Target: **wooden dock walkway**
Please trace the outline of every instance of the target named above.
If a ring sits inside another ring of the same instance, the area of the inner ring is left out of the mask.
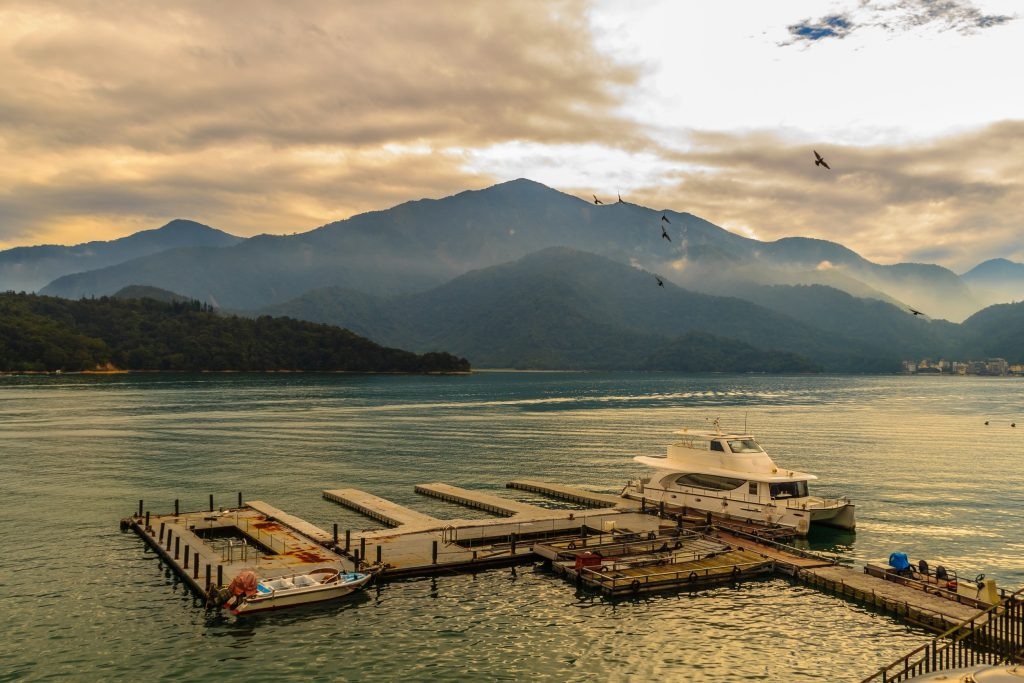
[[[247,501],[245,505],[263,514],[268,518],[276,521],[297,531],[304,536],[322,545],[331,543],[333,539],[332,534],[302,519],[281,510],[263,501]]]
[[[324,490],[322,494],[324,498],[349,508],[383,523],[391,527],[399,527],[405,525],[421,527],[427,527],[444,526],[445,521],[419,512],[388,500],[354,488]]]
[[[614,507],[627,508],[639,508],[639,502],[624,498],[617,495],[593,492],[575,486],[531,480],[517,480],[506,483],[507,488],[527,491],[578,504],[596,508]]]
[[[483,510],[498,515],[510,517],[520,515],[541,516],[564,515],[566,511],[551,510],[517,501],[480,491],[475,491],[442,483],[416,484],[415,489],[416,493],[436,498],[468,507]]]

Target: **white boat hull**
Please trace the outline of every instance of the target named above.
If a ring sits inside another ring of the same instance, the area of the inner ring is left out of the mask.
[[[226,607],[232,614],[239,615],[249,614],[322,602],[341,598],[362,589],[373,577],[369,574],[342,574],[337,582],[292,588],[285,590],[274,590],[268,593],[262,593],[246,598],[235,607]],[[345,577],[356,577],[349,580]]]
[[[799,536],[807,535],[812,524],[829,526],[851,530],[855,528],[855,504],[841,500],[831,501],[810,496],[805,504],[794,501],[788,505],[779,501],[765,503],[741,498],[685,491],[661,490],[645,486],[639,486],[631,482],[622,493],[624,497],[635,500],[644,500],[650,504],[656,505],[662,501],[670,508],[685,508],[702,512],[710,512],[715,515],[738,521],[781,526],[793,529]]]

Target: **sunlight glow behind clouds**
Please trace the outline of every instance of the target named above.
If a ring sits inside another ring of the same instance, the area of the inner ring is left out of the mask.
[[[965,267],[993,255],[1024,259],[1018,233],[1024,221],[1018,123],[1024,120],[1024,90],[1016,86],[1024,36],[1014,3],[949,0],[680,3],[665,0],[626,5],[612,0],[514,3],[390,2],[329,7],[313,2],[224,4],[127,2],[86,5],[24,0],[0,6],[0,72],[0,245],[110,238],[185,216],[239,234],[288,233],[424,196],[440,196],[523,175],[589,199],[590,192],[694,213],[762,240],[796,234],[837,240],[875,260],[891,262],[930,254],[949,266]],[[845,37],[791,43],[793,26],[815,25],[828,16],[849,18]],[[824,176],[809,161],[812,147],[825,151],[836,172]]]

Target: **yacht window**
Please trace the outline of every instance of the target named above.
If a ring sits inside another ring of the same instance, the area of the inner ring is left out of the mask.
[[[725,450],[721,442],[719,441],[712,441],[710,444],[710,451],[717,451],[724,452]]]
[[[728,442],[731,450],[734,453],[760,453],[762,451],[758,444],[752,439],[745,439],[743,440],[732,440]]]
[[[757,496],[758,492],[758,486],[757,482],[748,482],[748,494]]]
[[[745,480],[704,474],[687,474],[676,477],[675,484],[683,486],[687,486],[709,490],[733,490],[742,486]]]
[[[770,484],[771,499],[785,498],[800,498],[808,496],[808,488],[806,480],[796,482],[776,483]]]

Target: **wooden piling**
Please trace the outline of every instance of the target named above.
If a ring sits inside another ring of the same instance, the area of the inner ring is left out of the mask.
[[[143,499],[139,499],[138,516],[140,519],[143,515]]]
[[[209,494],[209,510],[211,513],[214,512],[214,498],[213,494]]]
[[[188,569],[189,567],[190,548],[189,544],[186,544],[184,550],[183,565],[183,569]]]
[[[194,552],[194,561],[193,578],[198,581],[200,569],[200,557],[199,552]]]
[[[175,499],[174,504],[174,516],[177,517],[179,516],[179,499]]]

